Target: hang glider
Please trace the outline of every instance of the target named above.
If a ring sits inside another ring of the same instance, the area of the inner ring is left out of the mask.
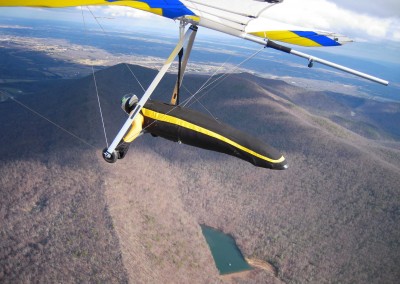
[[[181,38],[159,72],[129,115],[127,120],[109,147],[104,150],[103,157],[108,160],[115,156],[115,149],[123,138],[161,80],[171,65],[176,56],[179,56],[179,66],[178,77],[171,100],[171,104],[179,104],[179,92],[186,66],[198,28],[203,27],[251,41],[273,49],[308,59],[308,67],[312,67],[315,62],[385,85],[389,85],[387,81],[301,52],[297,51],[292,48],[279,44],[275,41],[309,47],[323,47],[340,46],[351,41],[349,38],[336,33],[307,29],[285,25],[271,20],[267,17],[269,10],[273,11],[273,6],[278,5],[284,0],[144,0],[140,1],[130,0],[1,0],[0,6],[22,6],[56,8],[76,6],[107,5],[125,6],[141,10],[171,19],[179,21]],[[182,49],[186,45],[184,56]],[[191,27],[185,31],[187,24]]]
[[[144,0],[140,1],[130,0],[4,0],[0,2],[0,6],[22,6],[55,8],[92,5],[97,6],[125,6],[141,10],[196,26],[208,28],[258,43],[274,49],[308,59],[308,66],[312,68],[314,61],[370,80],[384,85],[388,85],[387,81],[358,71],[347,68],[276,43],[274,41],[282,42],[301,46],[316,47],[339,46],[351,41],[349,38],[335,33],[294,27],[271,21],[266,16],[266,11],[284,1],[282,0],[169,0]]]
[[[175,20],[180,20],[184,19],[192,24],[208,28],[241,37],[246,37],[245,34],[267,39],[280,41],[303,46],[338,46],[350,40],[335,33],[317,32],[300,28],[289,30],[282,23],[279,27],[275,25],[271,26],[271,22],[265,22],[266,18],[262,17],[262,13],[273,6],[284,0],[268,0],[264,1],[250,0],[166,0],[123,1],[115,0],[68,0],[64,1],[40,0],[5,0],[0,2],[0,6],[23,6],[57,8],[74,6],[97,5],[108,5],[125,6],[141,10]]]

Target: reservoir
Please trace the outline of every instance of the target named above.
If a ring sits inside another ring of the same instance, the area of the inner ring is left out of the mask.
[[[205,225],[201,225],[202,231],[205,238],[209,246],[217,268],[221,274],[226,274],[238,272],[252,269],[250,265],[247,263],[238,247],[237,246],[235,240],[231,236],[213,228],[209,227]]]

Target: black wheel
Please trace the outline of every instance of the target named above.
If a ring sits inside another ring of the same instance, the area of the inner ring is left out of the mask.
[[[106,147],[103,151],[102,156],[105,161],[109,163],[115,163],[117,161],[118,157],[118,153],[115,151],[114,150],[112,154],[111,154],[107,152],[107,148]]]

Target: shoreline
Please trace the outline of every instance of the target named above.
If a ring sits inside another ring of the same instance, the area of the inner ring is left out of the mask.
[[[275,268],[269,263],[265,261],[259,259],[253,258],[249,258],[245,257],[246,262],[251,266],[251,269],[225,274],[221,274],[220,273],[219,278],[224,281],[231,281],[235,278],[238,278],[244,280],[249,278],[251,273],[256,272],[258,271],[256,270],[261,270],[266,272],[278,280],[277,275],[278,274]]]

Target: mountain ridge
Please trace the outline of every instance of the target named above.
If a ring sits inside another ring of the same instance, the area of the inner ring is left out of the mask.
[[[364,282],[381,283],[394,283],[398,276],[399,259],[395,254],[399,233],[395,226],[400,216],[395,207],[399,205],[397,184],[400,180],[398,143],[396,139],[390,141],[392,148],[385,146],[386,141],[367,139],[300,104],[305,89],[296,88],[283,82],[259,78],[248,74],[232,74],[201,99],[209,111],[219,119],[264,140],[283,152],[289,163],[289,170],[278,173],[256,168],[245,162],[226,155],[210,152],[144,135],[134,142],[126,158],[113,165],[105,164],[100,157],[100,151],[105,146],[92,76],[71,80],[60,88],[55,84],[51,90],[44,90],[28,96],[20,96],[16,98],[94,146],[95,151],[39,118],[33,118],[31,113],[8,101],[0,104],[0,110],[7,123],[0,126],[7,135],[0,137],[1,144],[11,146],[1,155],[3,173],[8,171],[7,165],[18,159],[36,161],[60,176],[60,189],[54,190],[43,171],[27,171],[27,177],[36,176],[42,186],[40,193],[16,203],[17,208],[29,206],[36,208],[24,218],[41,218],[31,213],[60,203],[61,192],[75,187],[84,192],[84,187],[78,181],[90,184],[91,192],[97,187],[103,188],[97,196],[104,194],[106,200],[95,204],[88,193],[78,204],[89,204],[89,208],[102,208],[112,221],[112,228],[98,230],[114,234],[118,244],[113,248],[121,253],[124,270],[118,271],[120,279],[160,282],[166,279],[172,282],[192,280],[191,275],[195,275],[198,283],[218,281],[218,275],[198,226],[202,222],[234,236],[245,256],[266,261],[276,267],[278,279],[285,282],[325,282],[334,279],[345,283]],[[119,105],[120,98],[127,93],[141,94],[141,88],[135,82],[124,63],[95,73],[106,126],[110,137],[116,132],[126,118]],[[154,95],[155,100],[169,98],[176,78],[168,73]],[[129,66],[145,87],[149,84],[157,71],[135,66]],[[198,89],[208,77],[188,74],[183,84],[192,91]],[[255,271],[246,282],[263,282],[272,283],[277,280],[265,272]],[[8,216],[5,222],[11,226],[6,236],[13,237],[17,232],[13,230],[14,220]],[[58,240],[53,235],[40,256],[49,251]],[[88,209],[79,214],[90,220],[97,219]],[[90,240],[91,235],[87,232],[71,236]],[[66,259],[72,257],[61,246],[56,248]],[[66,199],[65,210],[72,210],[76,204]],[[66,181],[82,175],[72,187]],[[103,279],[93,272],[87,280]],[[393,157],[388,164],[383,163],[385,155]],[[91,246],[87,254],[98,257]],[[201,105],[194,103],[193,108],[205,111]],[[92,174],[86,182],[84,177],[87,170]],[[7,213],[11,209],[3,206],[0,212]],[[40,221],[40,228],[46,231],[46,225]],[[10,271],[16,268],[14,260],[10,265]],[[17,185],[9,184],[8,193]],[[49,279],[58,279],[55,271]],[[32,277],[41,277],[37,272],[32,272]],[[48,202],[40,197],[49,195]],[[59,165],[64,165],[65,176]],[[183,92],[182,99],[190,95]],[[51,258],[55,256],[54,252],[47,256]]]

